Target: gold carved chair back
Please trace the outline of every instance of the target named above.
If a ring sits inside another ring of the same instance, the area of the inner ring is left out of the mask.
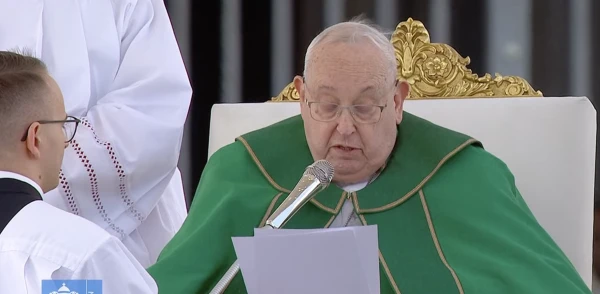
[[[410,18],[406,21],[399,23],[391,37],[391,42],[394,46],[398,68],[397,75],[398,79],[407,81],[411,87],[407,99],[477,98],[522,97],[543,97],[542,93],[533,89],[531,85],[523,78],[516,76],[502,76],[497,74],[493,77],[487,73],[480,77],[467,68],[470,63],[470,57],[463,58],[454,48],[446,44],[431,43],[429,33],[422,22]],[[290,83],[275,97],[269,101],[276,102],[291,102],[298,101],[299,97],[294,85]]]

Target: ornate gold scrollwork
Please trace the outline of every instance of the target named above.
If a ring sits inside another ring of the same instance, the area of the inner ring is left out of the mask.
[[[398,78],[405,80],[412,86],[408,99],[475,97],[517,97],[522,96],[533,97],[542,96],[541,91],[535,91],[525,79],[515,76],[502,76],[497,74],[493,79],[489,73],[480,78],[466,67],[470,62],[469,57],[463,58],[457,51],[447,44],[431,43],[429,33],[421,22],[409,18],[406,22],[399,23],[390,40],[394,46],[398,63]]]
[[[295,102],[299,101],[299,95],[293,83],[294,82],[291,82],[282,90],[278,96],[272,98],[271,101],[276,102]]]
[[[398,78],[406,81],[411,85],[408,99],[461,98],[490,97],[542,97],[542,93],[533,89],[525,79],[515,76],[503,76],[496,74],[494,78],[489,74],[480,77],[467,68],[470,63],[470,57],[463,58],[457,51],[447,44],[431,43],[429,34],[422,22],[409,19],[399,24],[391,37],[391,41],[395,49],[398,66]],[[294,85],[290,82],[279,95],[270,100],[275,102],[298,101],[299,97]]]

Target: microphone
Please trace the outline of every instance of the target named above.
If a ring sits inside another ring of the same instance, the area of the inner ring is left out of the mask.
[[[334,175],[334,168],[327,160],[318,160],[307,167],[303,175],[298,183],[288,196],[275,211],[271,215],[267,220],[265,225],[260,229],[278,229],[282,227],[311,199],[318,193],[327,187],[330,183]],[[211,291],[210,294],[222,293],[239,271],[239,262],[236,260]]]
[[[277,229],[281,228],[301,207],[318,193],[327,187],[333,178],[334,170],[333,166],[327,160],[320,160],[307,167],[301,179],[289,195],[271,216],[267,219],[266,224],[272,228]]]

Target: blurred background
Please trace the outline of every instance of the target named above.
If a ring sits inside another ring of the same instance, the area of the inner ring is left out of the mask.
[[[210,115],[212,105],[216,103],[263,102],[278,94],[292,79],[295,74],[302,74],[305,50],[312,39],[326,27],[362,14],[387,30],[393,31],[397,24],[411,17],[424,23],[430,34],[432,42],[449,44],[463,56],[470,56],[472,72],[482,75],[486,73],[521,76],[530,82],[534,89],[543,91],[544,96],[588,96],[596,106],[595,97],[600,97],[600,85],[594,84],[594,77],[600,76],[600,58],[592,52],[600,51],[600,19],[590,15],[600,15],[600,2],[589,0],[228,0],[215,1],[165,0],[194,90],[194,95],[186,129],[180,163],[189,203],[194,193],[207,159]]]

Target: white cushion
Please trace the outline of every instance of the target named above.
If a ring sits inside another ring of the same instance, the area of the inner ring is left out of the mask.
[[[595,170],[596,112],[589,100],[584,97],[547,97],[543,98],[499,98],[410,100],[405,102],[405,110],[440,125],[469,135],[481,141],[486,149],[504,161],[515,175],[518,188],[540,223],[545,228],[571,260],[587,284],[591,287],[594,175]],[[269,125],[299,113],[300,105],[296,102],[278,102],[274,103],[218,104],[213,106],[210,129],[209,156],[222,147],[234,141],[237,136]]]

